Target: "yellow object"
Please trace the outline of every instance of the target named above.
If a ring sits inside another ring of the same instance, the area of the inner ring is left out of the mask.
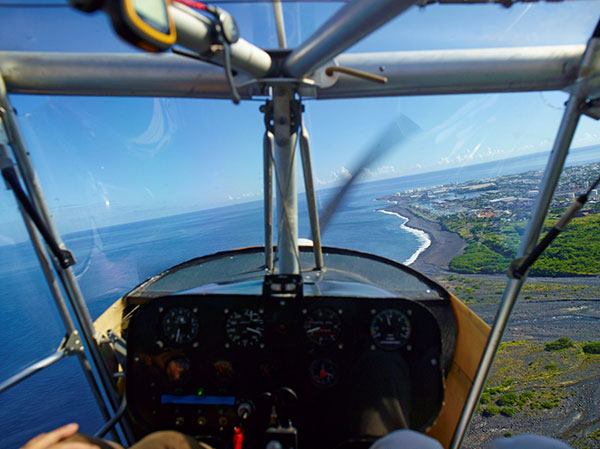
[[[458,299],[450,293],[450,299],[457,324],[457,336],[454,357],[446,382],[443,408],[438,418],[432,427],[426,433],[440,442],[444,448],[449,448],[459,419],[468,395],[489,335],[490,327]]]

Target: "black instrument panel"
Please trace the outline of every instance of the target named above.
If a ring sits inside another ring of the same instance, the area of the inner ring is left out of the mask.
[[[161,429],[177,429],[216,445],[229,446],[235,427],[243,425],[246,435],[244,447],[262,446],[264,430],[275,423],[286,427],[290,422],[297,428],[301,446],[330,447],[353,439],[379,435],[401,427],[423,430],[436,418],[443,402],[443,378],[440,327],[431,312],[419,303],[397,298],[355,298],[329,297],[281,298],[245,295],[178,295],[152,299],[135,312],[127,329],[128,352],[127,383],[128,408],[141,434]]]

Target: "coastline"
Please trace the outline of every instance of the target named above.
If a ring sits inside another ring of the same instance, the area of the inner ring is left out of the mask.
[[[440,274],[440,270],[449,270],[449,264],[452,258],[463,253],[467,245],[466,241],[455,233],[444,230],[440,224],[416,215],[406,207],[395,205],[389,205],[381,210],[382,212],[396,215],[408,220],[402,225],[414,231],[409,231],[428,241],[429,245],[422,239],[420,248],[407,262],[414,269],[430,274]],[[414,262],[410,262],[414,257]]]

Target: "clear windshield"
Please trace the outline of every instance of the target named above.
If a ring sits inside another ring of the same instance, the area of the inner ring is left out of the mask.
[[[221,251],[263,244],[262,163],[263,115],[258,111],[262,101],[244,101],[238,107],[226,100],[36,96],[11,94],[11,99],[58,229],[78,262],[73,268],[93,318],[97,318],[114,301],[150,277],[184,261]],[[365,169],[323,235],[323,244],[376,254],[410,266],[441,282],[491,322],[506,279],[503,275],[514,253],[537,193],[540,178],[568,97],[566,92],[397,97],[306,102],[305,120],[310,134],[318,205],[321,211],[356,168],[367,150],[391,121],[404,116],[419,126],[416,133]],[[497,5],[435,5],[411,9],[346,51],[351,53],[389,51],[560,45],[585,45],[600,15],[599,2],[520,3],[507,8]],[[0,278],[3,282],[0,335],[6,343],[1,350],[0,381],[8,378],[30,362],[53,352],[64,334],[11,191],[0,190]],[[88,15],[70,9],[64,2],[0,3],[0,51],[138,52],[115,37],[105,14]],[[579,342],[600,339],[600,335],[589,324],[599,313],[590,302],[576,302],[599,297],[600,289],[592,278],[556,278],[556,276],[600,275],[598,252],[584,253],[597,243],[597,190],[578,229],[586,237],[574,236],[536,274],[545,276],[523,292],[532,301],[576,299],[545,317],[544,323],[569,321],[570,337]],[[100,422],[90,394],[83,401],[63,393],[70,379],[61,368],[38,383],[31,379],[0,399],[0,428],[8,447],[16,447],[34,434],[84,415],[83,430],[92,433]],[[563,177],[553,208],[556,215],[599,173],[597,164],[600,139],[597,122],[582,116],[567,163],[573,170]],[[344,2],[283,2],[288,47],[296,46],[318,29]],[[264,48],[278,47],[271,3],[218,3],[234,15],[244,38]],[[536,320],[538,302],[532,302],[508,336],[542,343],[564,335],[563,328],[534,325],[532,332],[522,331],[522,325]],[[38,403],[44,386],[56,383],[62,392],[31,415],[31,404]],[[310,238],[305,198],[300,186],[300,237]],[[523,408],[550,410],[543,403],[553,403],[550,394],[523,401]],[[515,376],[498,374],[497,385]],[[68,409],[67,415],[54,411]]]

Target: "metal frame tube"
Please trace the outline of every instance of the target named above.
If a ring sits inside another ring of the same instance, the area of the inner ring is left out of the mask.
[[[116,412],[94,435],[95,438],[102,438],[105,434],[111,430],[122,417],[126,410],[127,406],[127,399],[126,395],[124,395],[118,410]]]
[[[43,272],[57,308],[67,331],[67,335],[72,335],[77,332],[62,293],[52,270],[46,249],[43,241],[32,220],[19,203],[19,208],[27,230],[30,237]],[[102,415],[106,420],[110,420],[110,414],[103,400],[102,395],[91,368],[83,353],[78,353],[80,363],[98,406]],[[20,378],[15,383],[19,382],[53,363],[47,364],[42,364],[38,362],[36,370],[30,373],[28,367],[12,378]],[[3,145],[0,145],[0,150],[6,151]],[[114,434],[114,437],[118,438],[118,434]],[[3,157],[9,157],[6,153]],[[0,387],[0,393],[3,391]],[[12,385],[7,386],[9,389]]]
[[[21,382],[47,367],[52,365],[66,356],[68,354],[63,350],[57,350],[56,352],[41,360],[30,365],[0,384],[0,394],[11,388]]]
[[[297,192],[296,167],[295,147],[297,138],[296,131],[292,130],[291,115],[291,105],[294,100],[294,94],[291,87],[275,87],[273,96],[275,151],[275,165],[277,184],[278,253],[278,266],[280,274],[299,274],[300,270],[298,247]]]
[[[276,26],[277,31],[278,41],[279,47],[283,49],[287,47],[286,37],[285,30],[285,24],[284,20],[282,7],[281,0],[273,0],[273,7]]]
[[[100,54],[64,53],[0,52],[0,71],[10,93],[64,95],[118,96],[137,97],[174,97],[231,99],[231,93],[222,68],[211,64],[174,54]],[[242,98],[250,98],[248,87],[237,89]],[[240,81],[246,78],[238,74]]]
[[[345,75],[326,76],[324,66],[315,73],[317,99],[328,99],[385,96],[532,91],[565,89],[576,81],[586,45],[463,50],[411,51],[365,54],[341,54],[335,61],[342,66],[387,76],[388,82],[384,85]],[[195,60],[172,54],[105,54],[14,52],[0,52],[0,70],[10,93],[65,95],[146,96],[231,99],[231,94],[222,68]],[[238,87],[241,98],[251,98],[252,86]],[[252,79],[240,73],[236,78],[239,84]]]
[[[301,124],[300,143],[300,148],[304,179],[306,196],[312,236],[316,269],[323,269],[323,257],[320,234],[320,229],[318,213],[316,202],[311,160],[310,151],[310,143],[308,131],[303,120]]]
[[[524,257],[535,245],[539,237],[548,209],[562,170],[581,112],[585,98],[577,95],[572,95],[567,104],[544,175],[533,213],[517,253],[516,259]],[[469,426],[474,411],[488,376],[513,308],[526,277],[520,279],[510,279],[504,291],[502,300],[471,388],[453,438],[450,448],[455,449],[459,447]]]
[[[273,246],[273,163],[274,137],[272,132],[266,130],[263,141],[263,156],[264,196],[265,250],[265,265],[267,270],[272,272],[274,267]]]
[[[576,80],[586,45],[563,45],[559,46],[500,48],[457,50],[436,50],[341,54],[334,61],[340,66],[385,76],[388,80],[386,84],[380,84],[347,75],[326,76],[324,66],[318,69],[314,76],[316,80],[322,79],[327,81],[317,92],[317,99],[352,98],[397,95],[430,95],[472,93],[536,91],[565,89]]]
[[[111,410],[115,411],[120,403],[110,375],[101,355],[95,339],[95,328],[74,274],[71,268],[63,269],[55,258],[51,257],[52,262],[69,300],[71,307],[81,331],[82,336],[92,360],[95,371],[103,387],[104,393],[110,404]],[[53,223],[49,209],[45,201],[37,175],[31,163],[27,149],[11,105],[6,94],[6,87],[0,74],[0,106],[4,111],[3,117],[7,130],[9,140],[17,166],[29,196],[47,226],[48,230],[60,247],[64,248],[61,238]],[[98,387],[95,383],[95,378],[91,373],[87,373],[94,393]],[[126,437],[128,443],[133,441],[131,430],[123,426]],[[87,371],[86,365],[88,359],[84,364],[84,371]]]
[[[284,71],[292,77],[301,78],[351,46],[414,4],[415,0],[357,0],[348,3],[339,10],[324,24],[309,37],[287,57],[284,66]]]
[[[170,13],[176,25],[177,31],[177,44],[215,61],[222,63],[222,58],[220,54],[211,55],[210,48],[213,43],[213,22],[207,17],[186,6],[180,4],[176,4],[170,7]],[[272,61],[270,55],[262,49],[241,38],[231,46],[231,57],[232,67],[258,77],[265,76],[270,69]]]

